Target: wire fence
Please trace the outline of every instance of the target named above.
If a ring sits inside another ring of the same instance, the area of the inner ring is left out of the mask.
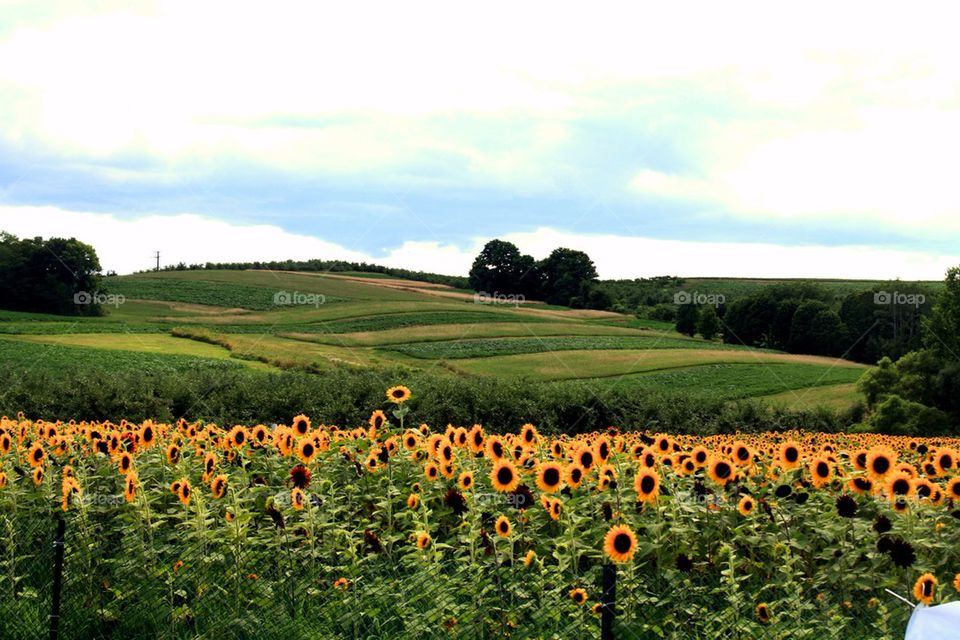
[[[523,560],[479,549],[486,561],[461,564],[444,561],[430,571],[414,570],[408,563],[367,540],[367,553],[359,562],[349,554],[309,556],[309,561],[281,549],[313,544],[306,532],[267,521],[254,526],[273,528],[278,543],[275,550],[224,541],[221,545],[182,547],[168,556],[134,546],[150,544],[149,534],[138,540],[106,521],[73,521],[64,533],[62,568],[57,561],[60,517],[19,519],[16,512],[3,514],[2,596],[0,600],[0,638],[171,638],[598,638],[604,640],[663,638],[745,639],[814,638],[821,640],[900,638],[911,610],[868,584],[848,593],[798,588],[792,593],[777,593],[765,575],[737,573],[735,557],[706,561],[685,559],[670,566],[654,562],[617,566],[580,558],[575,582],[537,579],[531,572],[519,570]],[[124,562],[125,552],[143,558],[152,553],[153,563]],[[796,561],[787,555],[776,571],[794,572]],[[583,591],[583,605],[576,602],[574,584]]]

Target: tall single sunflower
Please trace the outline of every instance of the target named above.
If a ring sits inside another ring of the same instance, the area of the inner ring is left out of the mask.
[[[392,387],[386,391],[386,396],[389,401],[396,404],[401,404],[407,401],[411,396],[410,389],[402,385]]]

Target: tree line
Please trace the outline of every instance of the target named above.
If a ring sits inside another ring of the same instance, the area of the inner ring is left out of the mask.
[[[793,353],[833,356],[873,364],[884,356],[899,357],[922,346],[922,323],[932,312],[935,293],[928,288],[910,283],[894,282],[850,293],[838,300],[828,289],[815,282],[796,282],[769,285],[730,303],[711,306],[689,304],[677,306],[676,330],[689,336],[699,333],[709,340],[720,334],[724,342],[775,349]]]
[[[251,269],[281,271],[325,272],[335,273],[350,272],[375,273],[406,279],[450,286],[456,288],[465,288],[469,286],[468,279],[462,276],[454,276],[390,267],[364,262],[356,262],[337,260],[310,259],[304,260],[233,262],[180,263],[161,267],[160,271],[217,270],[247,270]],[[137,273],[148,273],[156,270],[146,270]]]

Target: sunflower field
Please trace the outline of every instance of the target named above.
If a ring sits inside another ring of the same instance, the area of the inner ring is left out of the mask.
[[[436,427],[416,422],[406,387],[393,387],[366,425],[333,426],[301,414],[280,425],[47,421],[18,416],[0,421],[0,638],[47,637],[53,623],[62,638],[601,638],[603,623],[613,622],[607,638],[901,638],[911,609],[884,590],[929,604],[960,599],[960,440],[793,432],[698,437],[616,429],[574,436],[541,434],[532,423],[499,434],[478,425]],[[54,539],[59,522],[65,524],[62,581],[56,576]],[[58,617],[52,617],[55,581],[60,588]]]

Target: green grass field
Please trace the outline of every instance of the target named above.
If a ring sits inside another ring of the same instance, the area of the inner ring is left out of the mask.
[[[535,305],[521,306],[474,304],[471,295],[450,288],[370,274],[334,274],[257,271],[183,271],[107,278],[106,290],[126,296],[125,303],[96,318],[72,318],[0,311],[0,350],[8,361],[22,363],[37,357],[36,367],[154,366],[179,367],[191,362],[218,366],[301,370],[319,374],[337,367],[383,368],[402,367],[454,376],[520,379],[532,383],[578,381],[601,387],[621,386],[637,392],[662,391],[733,400],[755,398],[772,406],[848,408],[861,399],[852,385],[866,368],[851,362],[757,350],[681,336],[669,324],[616,314]],[[689,282],[707,292],[732,283],[745,292],[755,282],[694,279]],[[306,304],[274,304],[277,292],[315,296]]]

